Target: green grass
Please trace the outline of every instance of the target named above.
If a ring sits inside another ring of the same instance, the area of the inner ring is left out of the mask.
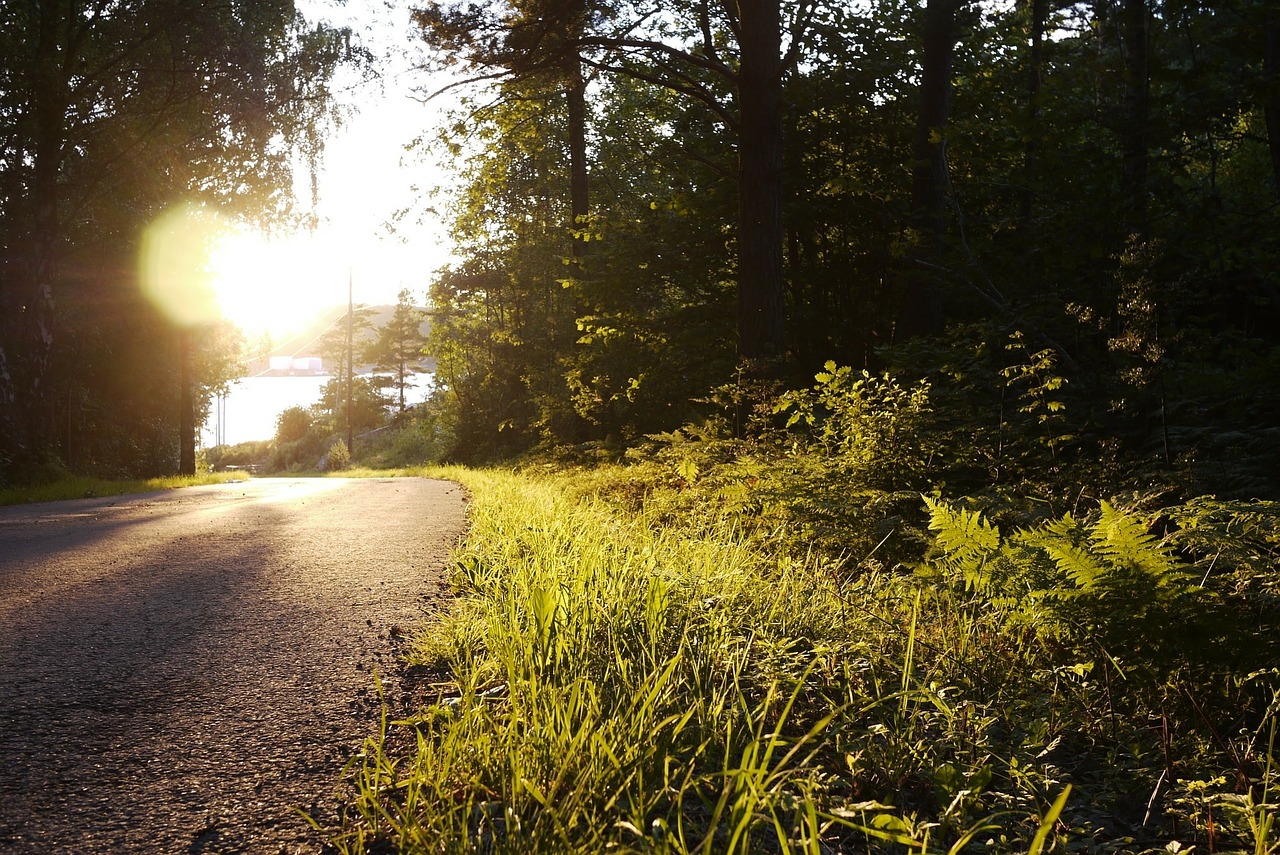
[[[397,477],[410,477],[420,475],[429,470],[422,468],[372,468],[364,466],[355,466],[342,470],[322,473],[325,477],[344,478],[374,478]]]
[[[16,487],[0,490],[0,506],[37,503],[63,500],[114,496],[141,493],[202,485],[224,483],[246,480],[248,476],[242,473],[223,473],[204,473],[192,477],[176,476],[138,480],[114,481],[90,478],[70,477],[51,483],[27,487]]]
[[[402,851],[583,852],[813,852],[843,837],[888,841],[916,852],[941,851],[986,823],[972,804],[950,808],[943,826],[864,796],[880,774],[933,791],[932,731],[960,717],[934,669],[910,659],[914,601],[904,603],[891,579],[866,578],[855,595],[814,564],[768,557],[739,536],[732,519],[698,521],[696,536],[640,515],[624,515],[586,494],[573,479],[458,470],[417,471],[462,482],[474,494],[471,535],[456,561],[457,608],[417,637],[414,660],[437,670],[447,685],[438,702],[406,721],[387,722],[352,768],[355,818],[335,841],[345,852],[377,851],[382,844]],[[1022,798],[1025,838],[1029,840],[1059,787]]]
[[[576,474],[422,469],[400,472],[456,480],[472,493],[470,536],[456,554],[454,608],[414,638],[412,660],[434,674],[435,700],[404,720],[386,720],[347,769],[354,796],[334,843],[344,852],[636,853],[1159,851],[1215,840],[1215,851],[1276,852],[1274,746],[1260,731],[1225,745],[1230,722],[1197,726],[1221,709],[1240,710],[1248,697],[1277,698],[1273,671],[1196,686],[1152,679],[1125,654],[1082,659],[1078,651],[1006,623],[1007,605],[929,574],[882,571],[851,575],[820,559],[771,551],[729,511],[672,516],[672,502],[640,471],[607,468]],[[1187,688],[1194,691],[1195,715],[1180,713]]]

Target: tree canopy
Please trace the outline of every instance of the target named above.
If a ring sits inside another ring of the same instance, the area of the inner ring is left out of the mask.
[[[946,348],[982,346],[997,374],[1008,335],[1024,334],[1030,353],[1048,348],[1078,391],[1081,436],[1118,437],[1143,454],[1154,440],[1166,462],[1200,453],[1209,413],[1265,426],[1277,401],[1272,383],[1244,407],[1234,371],[1275,358],[1280,175],[1276,168],[1275,14],[1260,0],[1201,5],[1152,0],[998,4],[882,1],[857,8],[818,2],[770,3],[755,12],[780,20],[779,37],[750,42],[746,6],[722,3],[590,5],[584,25],[567,31],[533,6],[493,3],[429,7],[422,34],[442,58],[494,73],[501,82],[477,94],[442,136],[458,157],[462,182],[453,225],[462,260],[435,282],[433,347],[466,451],[480,455],[550,443],[627,443],[715,411],[716,388],[730,382],[748,395],[743,358],[768,355],[772,346],[747,345],[742,310],[778,327],[776,381],[800,385],[826,362],[927,377],[955,362]],[[512,48],[540,23],[555,24],[554,54],[576,52],[589,74],[587,128],[591,205],[585,228],[566,229],[575,149],[569,103]],[[752,107],[741,86],[755,58],[779,84],[777,269],[765,255],[776,243],[755,230],[772,203],[751,200],[774,180],[743,169],[774,169],[749,151],[774,131],[745,125]],[[744,303],[743,283],[755,276],[778,282],[777,303]]]
[[[288,215],[293,153],[316,154],[331,101],[327,83],[337,65],[357,58],[348,33],[306,23],[289,0],[245,4],[80,0],[2,0],[0,9],[0,227],[0,483],[68,467],[108,474],[172,472],[178,440],[180,343],[171,323],[137,295],[135,266],[142,230],[163,211],[180,203],[258,222]],[[207,406],[207,395],[230,378],[226,360],[209,360],[212,330],[196,330],[197,399],[192,406]]]

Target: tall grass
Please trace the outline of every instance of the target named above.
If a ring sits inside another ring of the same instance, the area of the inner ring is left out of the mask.
[[[242,473],[219,472],[199,474],[195,476],[175,476],[145,479],[116,481],[78,477],[68,477],[51,483],[24,487],[13,487],[0,490],[0,506],[36,503],[73,499],[103,497],[142,493],[202,485],[233,482],[245,480],[249,477]]]
[[[343,851],[483,852],[824,852],[834,845],[890,845],[916,852],[946,852],[993,828],[1007,841],[1050,835],[1040,820],[1059,791],[1030,760],[1012,792],[986,798],[992,779],[1009,779],[982,749],[992,714],[954,687],[962,668],[983,663],[956,650],[981,630],[975,613],[930,600],[884,575],[839,581],[817,563],[768,556],[740,537],[732,519],[700,519],[688,528],[657,524],[643,512],[627,516],[585,494],[571,478],[456,471],[432,472],[462,481],[474,495],[471,535],[456,559],[456,608],[417,637],[413,658],[447,676],[450,687],[407,721],[387,722],[350,769],[357,790],[349,821],[335,841]],[[947,656],[921,655],[942,645],[953,651]]]

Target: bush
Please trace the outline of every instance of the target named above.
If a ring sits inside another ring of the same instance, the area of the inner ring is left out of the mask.
[[[304,438],[312,426],[313,420],[308,410],[302,407],[295,406],[282,411],[277,420],[277,427],[276,438],[278,442],[283,443],[295,442]]]
[[[341,439],[337,439],[330,447],[325,462],[324,468],[329,471],[341,471],[349,468],[351,464],[351,458],[349,450],[345,443]]]

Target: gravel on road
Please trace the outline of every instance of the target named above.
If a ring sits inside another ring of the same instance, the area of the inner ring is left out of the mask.
[[[0,852],[317,852],[325,839],[306,822],[303,811],[330,827],[338,818],[340,770],[378,723],[377,674],[394,694],[400,691],[396,643],[448,600],[446,570],[451,551],[464,531],[466,498],[460,486],[430,479],[266,479],[134,496],[0,508]]]

